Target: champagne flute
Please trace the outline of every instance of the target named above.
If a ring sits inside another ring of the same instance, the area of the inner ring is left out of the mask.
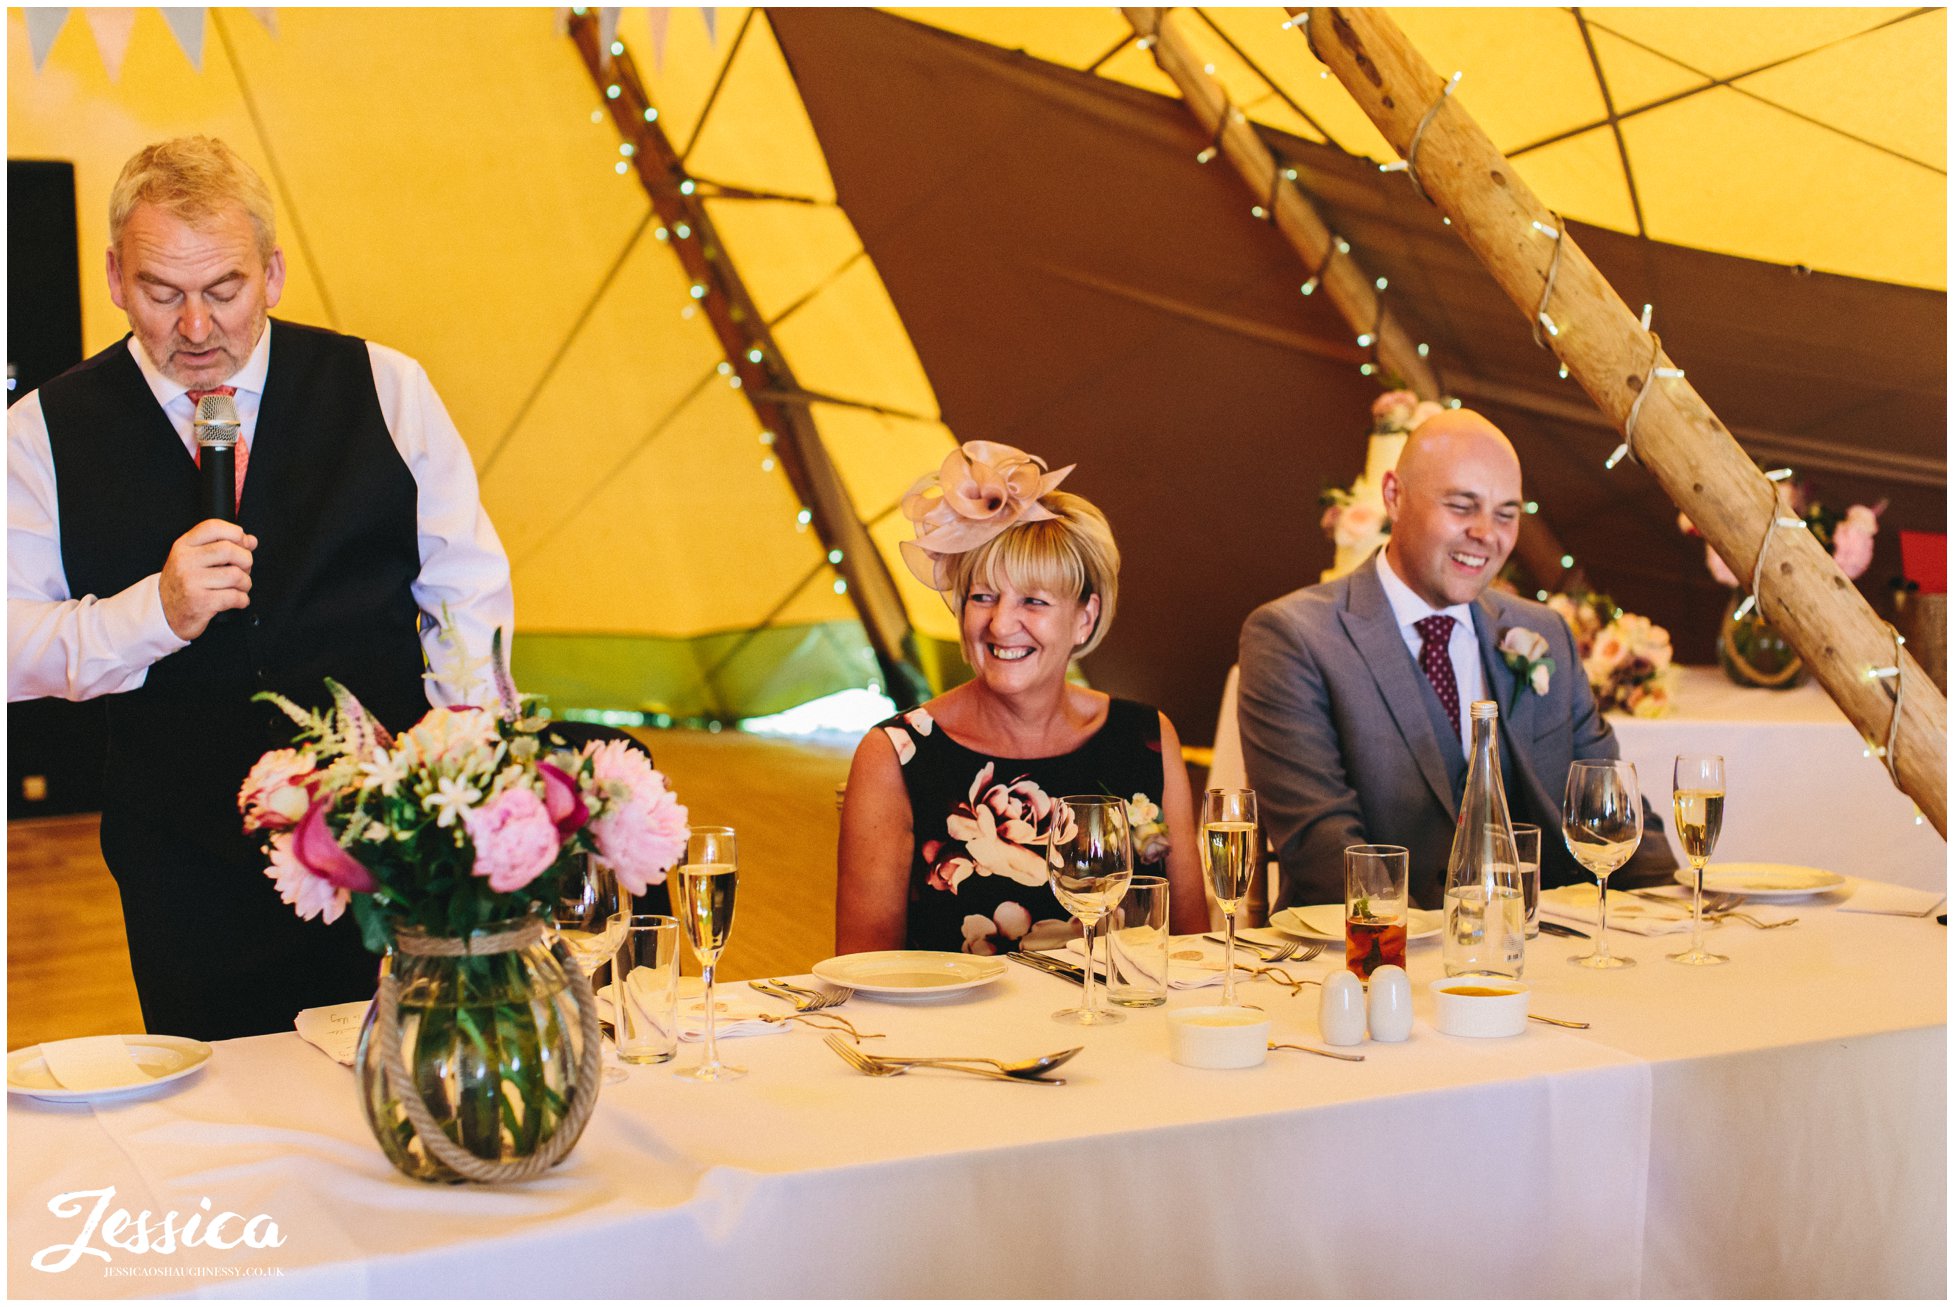
[[[1695,966],[1717,965],[1728,961],[1728,957],[1704,951],[1701,943],[1704,870],[1719,838],[1725,795],[1723,758],[1717,755],[1679,754],[1674,761],[1673,800],[1678,836],[1695,874],[1691,937],[1688,951],[1668,955],[1673,962]]]
[[[622,891],[611,868],[595,855],[588,853],[576,856],[575,877],[565,886],[553,912],[558,937],[580,970],[596,990],[600,973],[613,964],[625,938],[631,907],[630,895]],[[617,1083],[626,1079],[622,1068],[606,1065],[603,1071],[604,1083]]]
[[[1595,951],[1569,959],[1573,964],[1595,969],[1616,969],[1635,965],[1633,958],[1611,956],[1607,945],[1607,876],[1633,856],[1642,834],[1642,805],[1634,765],[1620,760],[1577,760],[1570,766],[1562,815],[1563,836],[1571,854],[1598,878],[1599,912]]]
[[[1133,873],[1126,807],[1123,799],[1094,796],[1074,796],[1061,799],[1052,819],[1048,850],[1048,875],[1057,899],[1083,926],[1086,959],[1082,1005],[1053,1013],[1053,1020],[1066,1024],[1085,1025],[1115,1024],[1125,1020],[1124,1014],[1096,1006],[1093,927],[1123,898]]]
[[[1201,858],[1213,893],[1224,915],[1225,935],[1223,1006],[1235,1006],[1235,967],[1236,917],[1248,893],[1260,846],[1256,795],[1252,789],[1208,789],[1203,798]]]
[[[700,1065],[675,1071],[676,1076],[697,1081],[731,1080],[747,1074],[744,1068],[720,1063],[716,1042],[715,972],[718,959],[730,935],[738,874],[735,831],[731,828],[715,826],[689,827],[685,862],[677,868],[671,880],[673,911],[703,972],[705,1011],[703,1053]]]

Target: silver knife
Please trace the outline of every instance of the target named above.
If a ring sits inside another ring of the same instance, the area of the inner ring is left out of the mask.
[[[1070,981],[1083,987],[1084,981],[1083,973],[1081,969],[1043,955],[1016,951],[1005,955],[1023,965]]]
[[[1592,938],[1587,933],[1551,920],[1542,919],[1537,923],[1540,930],[1544,933],[1571,938],[1588,939]]]

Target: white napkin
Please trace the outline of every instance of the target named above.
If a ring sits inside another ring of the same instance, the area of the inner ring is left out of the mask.
[[[295,1028],[302,1039],[316,1047],[341,1064],[349,1067],[354,1065],[360,1031],[370,1004],[370,1000],[301,1010],[296,1017]]]
[[[720,984],[715,993],[716,1037],[723,1038],[785,1033],[794,1023],[764,1021],[761,1016],[779,1017],[792,1011],[785,1003],[748,992],[739,992]],[[681,1042],[701,1042],[704,1038],[705,1007],[702,981],[697,977],[682,977],[679,981],[678,1011]],[[606,985],[599,991],[605,1020],[613,1020],[614,985]]]
[[[1619,891],[1609,894],[1608,928],[1649,937],[1689,930],[1690,912],[1686,903],[1657,903]],[[1543,917],[1570,925],[1592,927],[1598,925],[1598,887],[1591,884],[1579,884],[1543,891],[1540,897],[1540,912]]]
[[[39,1047],[50,1074],[65,1089],[80,1091],[106,1089],[148,1083],[152,1078],[139,1067],[120,1035],[75,1038],[44,1043]]]
[[[1911,917],[1926,917],[1935,915],[1945,902],[1946,896],[1942,891],[1918,890],[1874,881],[1857,880],[1849,898],[1838,907],[1838,911]]]

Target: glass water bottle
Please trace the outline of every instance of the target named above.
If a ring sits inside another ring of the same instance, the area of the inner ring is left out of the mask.
[[[1444,896],[1443,964],[1447,976],[1473,975],[1519,979],[1524,973],[1525,909],[1514,836],[1500,769],[1497,742],[1497,704],[1489,700],[1471,704],[1472,744],[1467,778],[1447,867]]]

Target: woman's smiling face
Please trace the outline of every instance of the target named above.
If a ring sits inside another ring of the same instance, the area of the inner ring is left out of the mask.
[[[1006,580],[989,585],[974,581],[962,604],[961,631],[965,654],[980,681],[997,694],[1018,693],[1063,682],[1074,650],[1090,636],[1098,617],[1098,598],[1061,597],[1041,588],[1020,589]]]

